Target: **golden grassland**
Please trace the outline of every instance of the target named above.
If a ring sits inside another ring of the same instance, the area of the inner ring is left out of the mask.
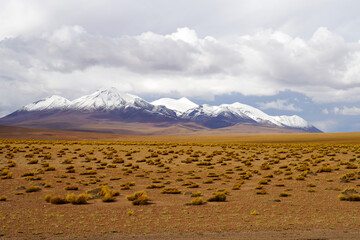
[[[261,231],[302,231],[317,230],[356,231],[360,229],[360,142],[358,133],[337,134],[252,135],[234,136],[135,136],[115,136],[111,139],[82,141],[6,139],[0,140],[0,235],[5,237],[32,238],[100,236],[104,238],[136,234],[187,234],[252,232]]]

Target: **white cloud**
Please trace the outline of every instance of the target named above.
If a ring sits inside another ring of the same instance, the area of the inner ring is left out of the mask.
[[[313,125],[319,129],[324,132],[332,132],[336,131],[336,130],[338,126],[338,122],[336,120],[326,119],[328,120],[317,121],[312,123]]]
[[[246,95],[269,96],[285,90],[303,93],[318,103],[344,101],[353,102],[360,101],[360,42],[347,42],[340,36],[324,28],[319,28],[309,40],[291,36],[281,31],[264,30],[252,35],[237,36],[237,38],[225,39],[210,37],[199,37],[194,29],[180,28],[170,34],[159,34],[148,32],[133,36],[109,37],[89,33],[82,26],[63,26],[53,31],[47,32],[35,37],[22,37],[10,38],[0,41],[0,93],[11,102],[16,98],[8,93],[15,89],[25,96],[27,92],[42,94],[56,92],[63,95],[76,95],[82,89],[93,90],[110,84],[137,94],[169,94],[210,99],[217,95],[235,93]],[[302,110],[279,100],[271,103],[264,103],[263,108],[273,108],[294,111]]]
[[[71,25],[80,24],[90,32],[108,36],[135,35],[148,31],[158,32],[164,34],[169,33],[180,26],[187,26],[197,31],[200,35],[227,36],[237,34],[253,34],[262,29],[277,29],[295,35],[307,38],[320,26],[326,26],[331,30],[353,39],[359,38],[360,34],[356,29],[360,21],[358,10],[360,5],[357,1],[349,0],[338,1],[334,0],[305,0],[299,1],[277,0],[268,1],[258,0],[229,0],[221,2],[217,0],[200,0],[196,1],[186,0],[171,2],[160,0],[136,0],[109,0],[95,1],[79,0],[75,1],[59,0],[44,1],[40,0],[1,0],[0,16],[4,16],[5,21],[1,21],[2,30],[13,31],[15,28],[18,35],[28,31],[34,32],[47,31],[57,28],[62,25]],[[80,9],[87,14],[79,14]],[[34,21],[34,16],[40,20]],[[12,7],[8,7],[11,3]]]
[[[1,2],[0,15],[1,28],[0,29],[0,40],[7,38],[16,37],[16,36],[29,34],[36,29],[43,26],[46,22],[47,14],[42,8],[38,1],[33,2],[29,1],[15,0]]]
[[[356,115],[360,115],[360,108],[356,107],[347,107],[345,106],[341,108],[337,107],[334,107],[333,109],[333,113],[339,115],[351,115],[355,116]]]
[[[303,110],[300,108],[295,107],[294,104],[290,103],[287,102],[289,101],[282,99],[278,99],[275,101],[260,103],[258,103],[259,107],[264,110],[268,109],[272,109],[283,110],[299,112]]]
[[[329,114],[329,110],[326,108],[322,110],[322,112],[323,114],[328,115]]]

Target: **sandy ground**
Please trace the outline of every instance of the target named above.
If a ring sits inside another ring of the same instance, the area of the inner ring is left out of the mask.
[[[124,240],[134,239],[132,240],[140,240],[144,239],[155,240],[169,240],[167,239],[184,240],[192,239],[197,240],[214,240],[218,239],[241,240],[278,240],[276,239],[285,240],[341,240],[360,239],[360,231],[348,231],[310,230],[308,231],[293,231],[283,232],[285,231],[277,232],[272,231],[270,232],[248,232],[230,233],[226,232],[222,233],[199,233],[195,234],[191,233],[181,234],[157,234],[135,235],[130,235],[126,236],[117,234],[111,234],[91,236],[81,237],[77,236],[61,237],[52,237],[52,239],[95,239]]]
[[[12,173],[12,178],[0,180],[0,196],[6,196],[7,200],[0,202],[0,236],[5,239],[360,239],[360,202],[350,201],[341,201],[337,198],[345,188],[354,188],[360,192],[359,166],[360,148],[359,144],[315,143],[267,144],[220,143],[208,142],[149,143],[132,141],[124,142],[103,142],[29,141],[1,140],[0,145],[0,172],[2,177],[6,171]],[[56,205],[45,202],[44,197],[49,194],[64,196],[71,193],[80,194],[103,185],[120,191],[120,196],[116,197],[114,202],[106,203],[98,199],[92,199],[83,205],[62,204]],[[227,190],[226,202],[211,202],[198,206],[186,205],[192,200],[191,193],[200,192],[204,201],[220,190]],[[127,199],[128,195],[144,189],[151,200],[149,205],[134,206]],[[175,187],[181,190],[181,194],[160,194],[163,188]],[[344,175],[353,173],[355,177],[346,182],[340,180]],[[40,191],[30,193],[25,190],[32,186],[40,186]],[[125,190],[120,185],[133,181],[135,185]],[[33,172],[39,180],[30,179],[23,174]],[[84,175],[80,174],[91,169],[97,172],[93,175]],[[159,189],[147,189],[152,184],[164,185]],[[64,190],[68,186],[79,186],[77,191]],[[331,167],[331,172],[318,172],[323,167]],[[69,174],[66,168],[72,165],[76,171]],[[45,171],[47,165],[54,167],[54,171]],[[245,181],[235,191],[234,186],[243,180]],[[125,161],[113,164],[114,159],[121,159]],[[266,194],[256,194],[260,190],[265,190]],[[283,193],[288,193],[289,197],[279,197]],[[295,180],[302,175],[306,176],[301,180]],[[191,188],[189,182],[198,186]],[[36,159],[38,163],[28,164]],[[308,167],[305,174],[304,164]],[[52,185],[46,189],[45,184]],[[49,153],[51,158],[45,159]],[[70,158],[70,163],[64,163]]]

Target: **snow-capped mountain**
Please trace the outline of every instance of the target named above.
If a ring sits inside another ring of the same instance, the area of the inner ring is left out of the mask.
[[[125,93],[121,93],[115,88],[111,88],[107,89],[101,89],[89,95],[83,96],[77,99],[70,101],[65,98],[56,95],[46,98],[40,100],[25,106],[20,110],[30,111],[53,110],[77,110],[84,111],[107,110],[113,110],[131,106],[136,107],[147,107],[149,103],[137,96]]]
[[[290,116],[283,115],[281,116],[274,116],[272,117],[283,125],[288,127],[297,128],[309,128],[313,127],[312,125],[302,118],[296,115]]]
[[[179,99],[165,98],[161,98],[150,103],[157,106],[164,106],[175,111],[176,112],[178,116],[182,115],[184,112],[190,109],[198,107],[199,105],[196,104],[188,99],[184,97],[183,97]]]
[[[95,112],[101,113],[100,117],[107,118],[106,115],[111,115],[111,118],[122,120],[134,120],[142,122],[147,120],[154,121],[154,116],[158,120],[162,121],[161,117],[167,120],[174,119],[176,118],[176,113],[170,109],[163,106],[154,106],[138,96],[121,92],[115,88],[110,88],[108,89],[101,89],[92,94],[81,97],[70,102],[68,109],[72,111],[77,111],[94,113]]]
[[[46,98],[40,100],[25,106],[22,108],[21,109],[21,110],[28,111],[40,111],[44,110],[63,109],[67,109],[71,102],[67,99],[60,96],[54,95],[53,96]]]
[[[44,120],[52,118],[62,119],[66,118],[70,120],[62,120],[62,123],[57,125],[62,125],[67,121],[71,121],[74,116],[98,121],[102,119],[109,121],[142,122],[171,122],[179,120],[174,111],[163,106],[156,106],[151,104],[137,96],[121,92],[114,88],[102,89],[97,91],[92,94],[81,97],[72,101],[66,99],[58,96],[54,96],[40,100],[31,104],[27,105],[5,117],[0,120],[0,124],[10,125],[14,125],[33,120]]]
[[[60,129],[65,127],[73,126],[73,121],[85,121],[90,124],[102,124],[104,121],[112,125],[124,122],[131,123],[155,123],[162,126],[168,126],[173,124],[186,123],[195,123],[213,129],[233,126],[237,124],[245,124],[257,126],[267,126],[281,128],[294,129],[311,132],[321,132],[299,116],[271,116],[254,107],[236,102],[232,104],[224,104],[217,106],[213,106],[205,104],[200,106],[196,104],[184,97],[179,99],[163,98],[150,103],[139,97],[134,95],[121,92],[115,88],[99,90],[89,95],[84,96],[71,101],[56,95],[46,98],[40,100],[25,106],[14,112],[0,119],[0,124],[8,125],[27,126],[31,126],[36,122],[36,126]]]
[[[219,106],[215,106],[205,105],[194,108],[187,111],[180,117],[191,120],[211,128],[218,128],[230,126],[240,123],[248,123],[271,126],[275,126],[289,128],[300,128],[309,130],[314,128],[313,126],[300,117],[296,115],[290,116],[271,116],[254,107],[236,102],[232,104],[223,104]]]
[[[69,109],[76,110],[90,111],[102,109],[100,110],[112,110],[117,109],[128,106],[136,106],[136,104],[142,104],[146,105],[148,103],[139,97],[134,95],[119,92],[116,88],[110,88],[108,89],[102,89],[97,91],[92,94],[81,97],[72,101],[69,105]]]
[[[265,124],[273,124],[277,126],[281,126],[281,123],[280,123],[271,116],[270,116],[258,109],[248,105],[236,102],[237,103],[229,104],[224,104],[220,106],[226,107],[232,111],[238,114],[244,114],[254,120],[255,122]]]
[[[234,111],[229,107],[224,105],[216,106],[212,106],[205,104],[204,105],[191,109],[187,111],[180,116],[183,118],[195,122],[210,128],[219,128],[231,126],[240,123],[257,123],[244,113]]]

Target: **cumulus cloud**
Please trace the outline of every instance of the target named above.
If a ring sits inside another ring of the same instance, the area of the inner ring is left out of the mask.
[[[217,0],[201,0],[195,1],[189,0],[175,1],[154,0],[150,2],[146,0],[107,0],[97,1],[79,0],[75,1],[63,0],[53,0],[49,1],[37,0],[2,0],[0,11],[1,28],[0,39],[30,32],[35,35],[42,31],[49,31],[63,25],[71,25],[78,24],[83,26],[90,32],[108,36],[135,35],[148,31],[158,32],[163,34],[171,32],[179,26],[187,26],[197,31],[202,36],[209,35],[218,37],[238,34],[253,34],[262,29],[277,29],[298,36],[307,38],[320,26],[326,26],[333,31],[352,39],[358,39],[360,35],[359,31],[354,31],[360,23],[358,11],[360,3],[352,0],[339,1],[335,0],[304,0],[300,1],[276,0],[269,1],[257,0],[229,0],[221,2]],[[79,14],[80,9],[87,14]]]
[[[50,87],[49,82],[59,81],[54,85],[65,88],[69,82],[74,83],[80,75],[85,79],[91,79],[94,70],[103,81],[86,86],[97,88],[106,80],[101,76],[109,76],[113,85],[129,85],[132,91],[139,93],[148,91],[142,86],[152,85],[160,88],[150,90],[157,92],[176,92],[184,96],[193,95],[195,90],[201,95],[212,95],[234,93],[263,96],[276,94],[280,91],[287,90],[303,93],[316,102],[360,101],[360,42],[347,42],[340,36],[324,28],[319,28],[309,40],[293,37],[280,31],[264,30],[252,35],[247,35],[225,40],[209,36],[200,38],[194,29],[180,28],[173,33],[164,35],[148,32],[132,36],[108,37],[88,33],[82,26],[64,26],[53,31],[44,33],[37,37],[22,37],[8,38],[0,42],[0,77],[1,81],[30,87],[30,82],[34,87],[37,82],[45,89]],[[287,107],[282,103],[277,101],[277,107]],[[110,76],[111,72],[117,75]]]
[[[258,103],[259,107],[264,110],[269,109],[273,109],[291,111],[300,112],[303,110],[300,108],[298,108],[293,105],[295,104],[289,103],[288,102],[288,101],[284,99],[277,99],[277,100],[269,102]]]
[[[322,131],[327,132],[332,132],[336,130],[339,124],[337,120],[327,119],[325,120],[312,122],[314,123],[312,124]]]
[[[360,108],[356,107],[347,107],[345,106],[341,108],[338,107],[334,107],[333,109],[333,113],[339,115],[351,115],[353,116],[360,115]]]
[[[9,1],[4,1],[1,3],[0,14],[0,22],[3,23],[0,29],[0,40],[7,38],[15,37],[22,34],[26,34],[43,25],[46,17],[46,12],[41,9],[40,5],[32,3],[31,1],[26,1],[13,0]]]
[[[199,37],[196,30],[184,27],[169,34],[159,34],[152,32],[145,32],[141,34],[112,37],[89,33],[83,26],[63,26],[57,29],[34,36],[18,36],[0,41],[0,94],[4,99],[0,107],[6,109],[15,104],[22,105],[45,95],[58,94],[71,98],[107,86],[114,86],[125,91],[140,95],[147,94],[178,97],[183,96],[211,100],[217,95],[239,93],[248,96],[271,96],[286,90],[303,93],[317,103],[342,102],[355,102],[360,100],[360,43],[346,41],[340,36],[324,28],[319,28],[310,39],[294,37],[280,31],[266,30],[260,31],[253,35],[243,35],[228,39],[216,38],[211,36]],[[283,100],[259,104],[264,109],[274,109],[294,111],[302,110]],[[342,109],[338,114],[350,114],[350,109]],[[14,93],[21,94],[23,98],[18,98]]]

